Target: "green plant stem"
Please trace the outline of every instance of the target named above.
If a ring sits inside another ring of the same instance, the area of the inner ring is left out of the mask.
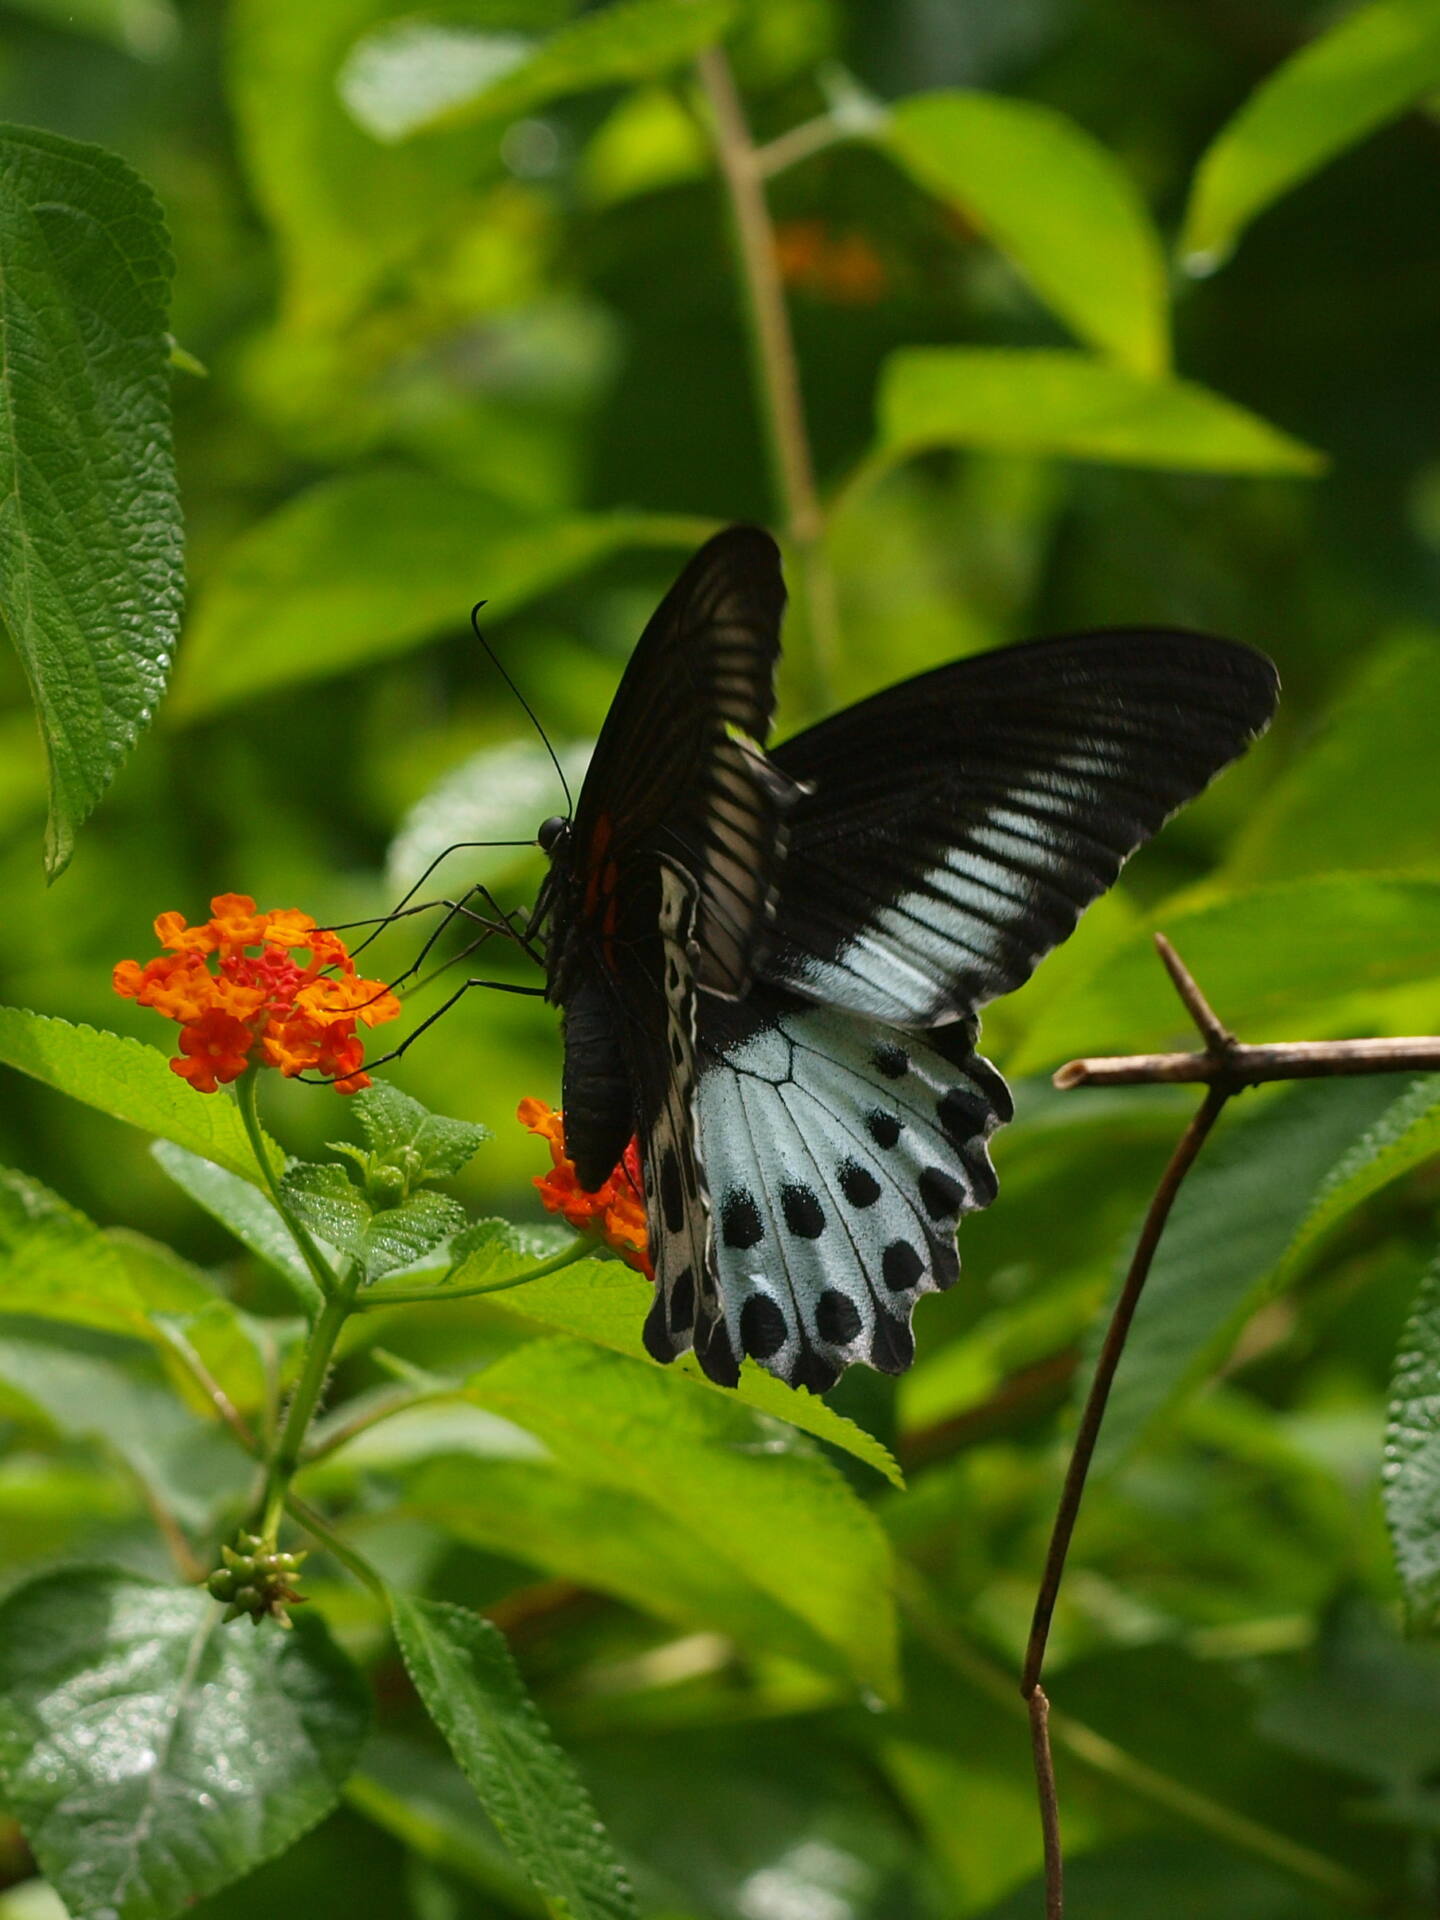
[[[1051,1710],[1048,1715],[1049,1735],[1056,1746],[1140,1800],[1322,1892],[1328,1898],[1360,1911],[1378,1911],[1384,1903],[1377,1891],[1343,1865],[1160,1772],[1071,1716]],[[897,1586],[901,1605],[913,1631],[951,1670],[1002,1709],[1017,1717],[1028,1717],[1029,1707],[1016,1690],[1012,1676],[951,1626],[920,1573],[902,1563]]]
[[[287,1493],[284,1503],[285,1509],[297,1523],[316,1539],[324,1549],[382,1601],[388,1600],[388,1592],[382,1576],[365,1558],[349,1546],[315,1510],[292,1493]]]
[[[340,1330],[355,1309],[355,1296],[364,1273],[359,1263],[351,1263],[339,1278],[311,1330],[300,1376],[268,1465],[259,1534],[267,1545],[273,1546],[292,1479],[300,1464],[305,1434],[321,1397]]]
[[[256,1162],[269,1195],[323,1295],[328,1297],[336,1287],[334,1273],[304,1226],[289,1207],[269,1154],[257,1110],[257,1070],[252,1068],[244,1073],[235,1084],[236,1100]]]
[[[824,543],[824,518],[814,476],[797,362],[764,187],[764,165],[753,143],[727,57],[717,46],[706,50],[697,61],[698,76],[709,106],[717,158],[725,182],[734,227],[758,399],[786,533],[799,555],[811,653],[812,696],[817,707],[828,705],[838,642],[837,608],[834,581]]]
[[[356,1302],[356,1311],[365,1311],[387,1307],[442,1301],[447,1302],[510,1290],[544,1277],[596,1252],[593,1241],[578,1237],[574,1244],[554,1256],[519,1274],[499,1280],[462,1284],[404,1289],[374,1290]]]

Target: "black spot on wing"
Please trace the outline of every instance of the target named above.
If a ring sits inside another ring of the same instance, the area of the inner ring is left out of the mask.
[[[840,1364],[829,1361],[815,1349],[807,1347],[802,1352],[789,1377],[791,1386],[802,1387],[817,1395],[822,1395],[835,1385],[844,1367]]]
[[[983,1133],[991,1118],[991,1107],[981,1095],[967,1088],[953,1086],[944,1093],[937,1103],[937,1113],[942,1128],[949,1139],[956,1145],[963,1145]]]
[[[916,1248],[908,1241],[901,1239],[893,1242],[886,1247],[882,1256],[882,1276],[887,1287],[893,1292],[902,1292],[910,1289],[918,1282],[924,1270],[923,1262]]]
[[[880,1043],[873,1051],[872,1058],[875,1068],[886,1078],[896,1080],[903,1078],[909,1069],[909,1057],[903,1047],[890,1043]]]
[[[726,1246],[740,1250],[750,1249],[764,1239],[765,1228],[754,1196],[746,1187],[736,1185],[729,1188],[724,1195],[721,1208],[722,1239]]]
[[[914,1335],[907,1322],[882,1311],[878,1314],[869,1352],[869,1363],[880,1372],[893,1375],[904,1372],[913,1362],[915,1351]]]
[[[932,1165],[922,1172],[919,1182],[920,1197],[930,1219],[938,1220],[954,1216],[959,1210],[964,1194],[964,1189],[959,1181],[945,1169]]]
[[[863,1323],[861,1316],[853,1301],[844,1293],[831,1289],[822,1293],[816,1306],[815,1315],[816,1330],[827,1344],[841,1347],[849,1345],[860,1331]]]
[[[693,1270],[687,1266],[670,1286],[668,1300],[668,1317],[670,1332],[678,1336],[690,1330],[694,1320],[695,1300],[695,1287]]]
[[[838,1170],[838,1177],[842,1192],[849,1203],[858,1209],[864,1209],[873,1205],[881,1196],[882,1190],[881,1186],[869,1169],[852,1160],[843,1163]]]
[[[825,1214],[818,1198],[810,1187],[798,1183],[785,1183],[780,1190],[780,1201],[787,1228],[799,1238],[818,1239],[825,1229]]]
[[[642,1337],[645,1348],[652,1358],[663,1365],[673,1361],[678,1350],[670,1334],[667,1322],[666,1303],[663,1295],[658,1290],[644,1323]]]
[[[789,1332],[785,1316],[777,1302],[767,1294],[755,1293],[746,1300],[740,1316],[741,1339],[746,1353],[761,1361],[771,1358],[785,1345]]]
[[[684,1193],[678,1156],[673,1145],[667,1145],[662,1154],[659,1175],[659,1189],[666,1227],[672,1235],[680,1233],[685,1223]]]
[[[898,1115],[879,1109],[873,1109],[866,1115],[865,1124],[870,1137],[880,1149],[894,1149],[899,1140],[903,1124]]]
[[[703,1371],[714,1383],[732,1388],[738,1384],[740,1369],[739,1361],[734,1352],[723,1320],[716,1320],[703,1329],[697,1329],[695,1349]]]

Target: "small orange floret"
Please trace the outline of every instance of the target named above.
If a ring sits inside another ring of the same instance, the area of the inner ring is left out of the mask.
[[[629,1265],[653,1280],[654,1272],[648,1253],[647,1225],[638,1142],[633,1138],[612,1174],[598,1190],[588,1194],[579,1184],[573,1164],[564,1153],[563,1115],[536,1098],[526,1098],[520,1102],[516,1116],[527,1129],[547,1139],[553,1164],[550,1172],[533,1180],[547,1210],[562,1215],[577,1231],[594,1232]]]
[[[362,1070],[364,1045],[355,1031],[357,1020],[371,1027],[399,1016],[399,1003],[383,981],[360,979],[341,938],[294,908],[260,913],[250,895],[226,894],[213,899],[211,920],[191,928],[179,913],[162,913],[155,922],[156,939],[167,951],[144,964],[122,960],[112,974],[115,991],[180,1023],[180,1052],[170,1067],[199,1091],[212,1092],[254,1065],[272,1065],[288,1076],[311,1070],[330,1078],[343,1094],[371,1084]]]

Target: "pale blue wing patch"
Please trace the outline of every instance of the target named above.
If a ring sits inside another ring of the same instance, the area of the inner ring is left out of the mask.
[[[957,1067],[915,1035],[855,1021],[829,1009],[798,1007],[756,995],[751,1008],[765,1022],[726,1045],[702,1049],[699,1100],[700,1137],[712,1202],[720,1294],[728,1343],[792,1384],[823,1392],[854,1362],[898,1374],[913,1359],[912,1310],[921,1294],[951,1285],[959,1271],[953,1234],[960,1216],[988,1204],[997,1190],[986,1142],[1011,1109],[1003,1082],[988,1063],[971,1054]]]

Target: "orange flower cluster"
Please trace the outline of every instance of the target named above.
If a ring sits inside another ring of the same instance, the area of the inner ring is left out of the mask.
[[[356,1021],[370,1027],[397,1017],[401,1006],[382,981],[360,978],[342,940],[296,909],[258,912],[251,897],[229,893],[212,899],[212,919],[191,928],[177,911],[161,914],[154,923],[156,938],[167,951],[144,964],[123,960],[113,971],[114,990],[181,1023],[180,1054],[169,1065],[198,1091],[209,1093],[234,1080],[252,1064],[275,1067],[288,1077],[310,1069],[334,1080],[338,1091],[351,1094],[372,1084],[361,1070],[364,1043],[356,1033]],[[293,955],[298,951],[309,952],[303,966]]]
[[[561,1214],[576,1230],[597,1232],[600,1238],[633,1268],[653,1280],[653,1268],[648,1255],[647,1227],[638,1141],[633,1138],[610,1178],[595,1193],[586,1193],[578,1184],[573,1164],[565,1155],[562,1114],[534,1098],[525,1098],[517,1108],[517,1118],[529,1130],[547,1139],[553,1164],[551,1172],[532,1181],[548,1211]]]
[[[876,304],[888,289],[889,276],[878,253],[864,235],[855,231],[835,235],[819,220],[796,220],[780,223],[775,232],[775,252],[781,276],[786,284],[813,297],[839,305],[862,306]]]

